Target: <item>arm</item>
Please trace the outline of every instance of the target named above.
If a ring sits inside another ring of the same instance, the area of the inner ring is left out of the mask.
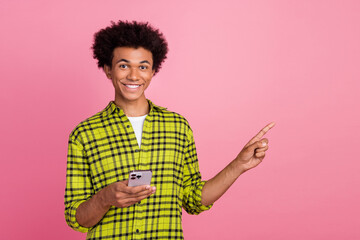
[[[270,123],[265,127],[253,138],[246,144],[242,150],[235,159],[220,172],[214,177],[206,182],[202,190],[202,198],[201,203],[206,206],[212,204],[222,196],[236,180],[240,175],[250,169],[255,167],[261,163],[265,156],[265,152],[268,148],[268,139],[262,139],[266,132],[270,130],[276,123]]]
[[[82,226],[77,222],[76,217],[77,208],[84,202],[89,199],[95,194],[90,176],[90,167],[87,161],[87,157],[82,142],[78,136],[78,134],[75,130],[69,137],[68,149],[67,162],[66,179],[65,200],[64,198],[65,206],[65,218],[68,225],[75,230],[82,232],[86,232],[91,230]]]
[[[196,215],[206,210],[210,209],[212,205],[205,206],[201,203],[202,197],[202,191],[205,181],[201,181],[201,175],[199,171],[199,167],[196,149],[192,131],[190,127],[186,131],[187,140],[187,144],[184,151],[183,179],[182,190],[183,195],[182,200],[182,206],[187,213]]]
[[[67,180],[65,194],[65,216],[67,224],[75,230],[83,232],[89,231],[91,227],[97,224],[112,206],[121,207],[128,207],[149,196],[155,192],[155,188],[149,186],[127,187],[127,180],[110,184],[99,191],[95,194],[92,184],[90,171],[90,167],[87,161],[87,157],[82,144],[78,139],[72,135],[69,140],[67,168]]]

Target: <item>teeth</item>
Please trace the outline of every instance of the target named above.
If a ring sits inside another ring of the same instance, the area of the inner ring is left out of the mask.
[[[141,85],[124,85],[126,86],[133,89],[137,88]]]

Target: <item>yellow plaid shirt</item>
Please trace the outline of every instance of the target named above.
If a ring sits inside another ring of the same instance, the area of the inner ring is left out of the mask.
[[[155,105],[149,100],[150,111],[144,122],[141,146],[140,149],[130,122],[122,110],[112,102],[102,111],[82,122],[73,130],[69,137],[65,199],[65,217],[68,225],[74,229],[83,232],[87,232],[87,239],[183,239],[182,225],[181,221],[182,213],[182,206],[189,214],[197,214],[210,208],[201,204],[201,191],[205,182],[201,181],[196,150],[191,128],[185,118],[178,114]],[[98,224],[91,228],[82,227],[77,222],[75,216],[77,207],[101,189],[112,183],[128,179],[129,172],[133,170],[148,170],[152,170],[153,175],[151,185],[156,187],[156,193],[136,204],[126,208],[112,207]]]

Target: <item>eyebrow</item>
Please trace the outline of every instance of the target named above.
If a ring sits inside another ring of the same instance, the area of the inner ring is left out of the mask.
[[[130,63],[130,61],[125,59],[121,59],[116,62],[116,63],[123,62],[121,61],[128,63]],[[149,61],[145,60],[144,60],[140,62],[140,64],[145,63],[146,63],[150,65],[151,65]]]

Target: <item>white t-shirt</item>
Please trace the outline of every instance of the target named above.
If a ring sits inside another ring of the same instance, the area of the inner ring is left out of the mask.
[[[139,147],[139,148],[141,147],[141,143],[143,127],[144,122],[147,115],[143,115],[145,116],[135,117],[128,117],[128,118],[132,125],[133,130],[134,130]]]

